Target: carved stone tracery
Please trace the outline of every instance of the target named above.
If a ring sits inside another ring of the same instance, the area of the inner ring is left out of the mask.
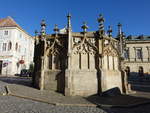
[[[117,57],[118,55],[117,50],[110,44],[109,44],[105,46],[103,50],[103,56],[107,55],[108,56],[112,56]]]
[[[79,54],[79,53],[83,54],[87,54],[87,53],[91,54],[95,54],[97,49],[97,47],[95,45],[95,40],[92,38],[87,38],[85,35],[82,39],[81,37],[79,38],[74,37],[73,44],[73,50],[74,54]]]
[[[63,45],[61,41],[62,40],[60,40],[56,38],[52,39],[47,41],[46,54],[47,56],[52,55],[56,56],[56,55],[60,54],[62,47],[63,49]]]

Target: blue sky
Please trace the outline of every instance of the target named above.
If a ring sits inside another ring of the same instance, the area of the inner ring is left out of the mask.
[[[104,15],[105,21],[105,30],[110,24],[113,28],[113,34],[115,37],[117,30],[117,23],[120,22],[123,24],[123,31],[124,31],[126,35],[139,35],[143,34],[146,35],[150,35],[150,0],[3,0],[1,1],[0,12],[0,18],[3,18],[9,16],[13,17],[16,22],[31,35],[35,35],[34,34],[35,29],[40,30],[40,21],[45,18],[47,25],[47,33],[51,33],[53,32],[54,24],[58,24],[58,28],[63,28],[66,24],[66,16],[69,11],[72,15],[72,23],[73,31],[78,32],[80,32],[83,21],[86,21],[89,27],[88,31],[93,31],[98,29],[98,25],[97,20],[99,14],[101,13]]]

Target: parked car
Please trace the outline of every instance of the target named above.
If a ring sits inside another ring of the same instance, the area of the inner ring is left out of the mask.
[[[20,75],[22,77],[29,77],[29,73],[27,69],[22,69]]]

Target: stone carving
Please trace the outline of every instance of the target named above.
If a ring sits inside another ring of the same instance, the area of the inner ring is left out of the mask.
[[[73,48],[74,54],[80,54],[78,53],[85,54],[90,53],[91,54],[95,54],[97,50],[97,47],[95,45],[95,40],[92,38],[87,38],[85,35],[82,40],[82,38],[74,38],[73,43]]]
[[[71,24],[70,15],[67,16],[68,20],[67,25],[66,32],[62,34],[59,32],[56,25],[55,29],[55,34],[48,35],[44,35],[45,42],[39,37],[39,43],[35,47],[35,60],[34,58],[35,64],[34,77],[33,81],[36,86],[40,86],[37,88],[44,89],[54,90],[69,96],[73,96],[78,95],[83,96],[87,96],[99,93],[115,87],[118,87],[122,91],[121,73],[119,68],[119,64],[120,60],[119,59],[120,55],[117,50],[113,45],[114,43],[118,44],[118,41],[112,38],[105,34],[103,27],[103,17],[100,17],[99,21],[100,23],[100,30],[93,32],[86,32],[87,27],[84,23],[83,30],[85,30],[81,33],[72,32]],[[37,68],[42,66],[44,68]],[[43,59],[40,58],[44,55]]]
[[[62,42],[58,39],[55,37],[55,38],[47,41],[46,55],[49,56],[50,55],[54,55],[55,56],[59,54],[61,49],[62,48],[63,48]]]
[[[113,56],[115,56],[113,57],[118,56],[117,50],[113,47],[111,43],[107,45],[106,45],[103,50],[103,55]]]

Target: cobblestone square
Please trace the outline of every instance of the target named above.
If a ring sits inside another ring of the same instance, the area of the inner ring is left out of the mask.
[[[0,95],[0,113],[148,113],[150,112],[149,109],[150,105],[149,103],[135,106],[133,107],[112,107],[92,106],[73,106],[53,105],[41,102],[35,101],[28,99],[21,98],[13,96],[5,95],[6,96]],[[30,78],[0,78],[0,91],[4,92],[4,88],[6,85],[17,84],[21,87],[23,85],[30,86],[31,80]],[[122,99],[121,101],[123,101]]]

